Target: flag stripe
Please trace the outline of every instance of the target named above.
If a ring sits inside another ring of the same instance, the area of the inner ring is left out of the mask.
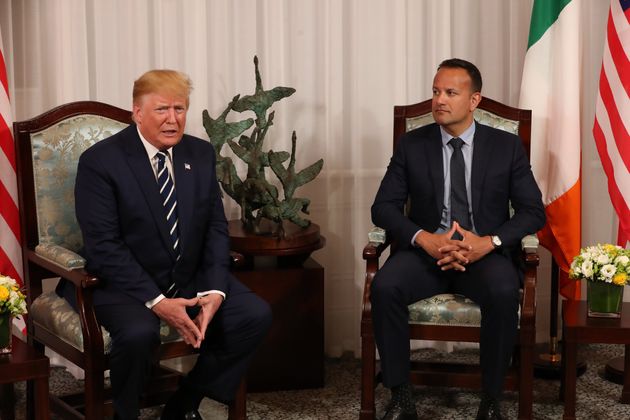
[[[8,93],[9,89],[8,88],[8,78],[6,70],[6,67],[4,59],[4,54],[3,52],[1,34],[0,37],[0,82],[2,85],[4,89],[4,91]]]
[[[613,96],[608,80],[606,71],[602,71],[600,77],[599,93],[601,96],[601,103],[599,99],[597,103],[606,108],[606,110],[611,137],[620,153],[620,157],[626,167],[627,171],[630,167],[630,138],[624,122],[621,118],[620,112],[626,111],[624,115],[630,115],[630,109],[624,109],[618,106]],[[614,72],[607,74],[617,75]]]
[[[593,135],[603,168],[608,180],[608,188],[611,201],[619,219],[618,244],[624,246],[630,236],[630,213],[629,209],[630,197],[630,131],[626,125],[630,123],[630,66],[628,58],[630,47],[630,25],[628,17],[630,1],[624,0],[611,0],[600,78],[599,91],[596,99],[595,116],[593,127]]]
[[[19,215],[18,208],[16,204],[11,198],[8,191],[6,189],[4,184],[0,182],[0,202],[2,205],[0,208],[0,215],[6,222],[13,233],[14,236],[19,239],[20,235],[19,226]]]
[[[626,51],[619,34],[616,30],[617,27],[623,28],[628,26],[628,22],[624,20],[614,20],[612,10],[609,14],[607,34],[607,42],[604,48],[604,61],[609,62],[607,70],[608,70],[614,65],[620,74],[624,74],[624,72],[630,71],[630,63],[628,59],[628,54],[630,51]],[[621,83],[626,94],[626,101],[630,91],[630,80],[623,80]],[[630,31],[624,31],[624,40],[626,48],[630,48]],[[620,96],[623,92],[619,92]]]
[[[21,277],[20,273],[16,270],[14,265],[10,264],[4,265],[0,263],[0,270],[2,274],[10,277],[17,280],[22,278]],[[4,251],[3,247],[0,245],[0,261],[10,261],[11,258]],[[0,236],[2,233],[1,228],[0,230]],[[21,280],[20,283],[21,285]]]
[[[528,48],[535,44],[543,35],[556,21],[561,12],[564,8],[571,0],[562,0],[560,1],[535,1],[533,6],[528,44]]]

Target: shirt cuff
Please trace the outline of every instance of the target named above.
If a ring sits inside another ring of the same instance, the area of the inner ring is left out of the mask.
[[[155,298],[146,302],[145,301],[145,306],[150,309],[165,298],[165,297],[162,293]]]
[[[222,296],[225,301],[226,295],[224,292],[217,290],[208,290],[210,291],[199,292],[197,293],[197,297],[200,298],[206,296],[210,294],[218,294]]]
[[[416,238],[423,230],[424,229],[419,229],[413,236],[411,240],[411,245],[416,248],[419,248],[419,246],[416,242]]]

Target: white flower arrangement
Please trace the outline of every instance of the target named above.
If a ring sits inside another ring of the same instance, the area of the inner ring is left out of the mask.
[[[22,292],[16,280],[10,277],[6,276],[0,274],[0,314],[9,313],[13,316],[19,316],[27,313],[26,302],[26,297]]]
[[[630,251],[618,246],[610,244],[599,244],[580,249],[580,254],[573,259],[569,273],[569,277],[573,279],[585,279],[589,281],[599,281],[613,284],[619,286],[624,286],[629,284],[630,276]]]

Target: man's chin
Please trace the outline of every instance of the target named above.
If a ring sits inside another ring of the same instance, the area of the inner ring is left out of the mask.
[[[160,143],[165,146],[170,147],[174,146],[179,143],[183,135],[178,133],[179,134],[169,135],[161,135],[160,138]]]

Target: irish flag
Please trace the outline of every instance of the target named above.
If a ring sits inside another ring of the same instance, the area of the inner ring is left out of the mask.
[[[561,270],[559,285],[561,295],[569,299],[580,299],[580,285],[566,276],[573,257],[579,253],[581,241],[581,185],[580,181],[581,135],[581,111],[580,107],[581,91],[581,63],[580,0],[534,0],[527,53],[525,59],[519,107],[532,110],[531,164],[546,206],[547,224],[538,234],[541,244],[551,251],[556,262]]]

